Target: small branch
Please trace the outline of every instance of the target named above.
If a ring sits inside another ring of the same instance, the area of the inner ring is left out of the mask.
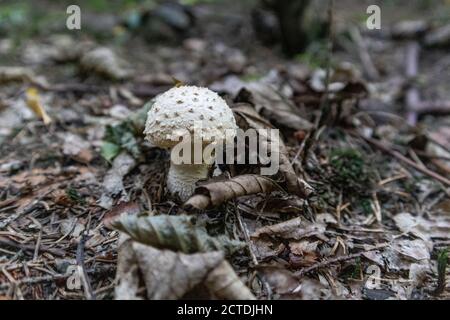
[[[433,101],[420,101],[414,108],[415,111],[420,114],[450,114],[450,100],[435,100]]]
[[[239,226],[244,235],[245,240],[247,243],[248,250],[252,259],[254,265],[256,268],[259,264],[259,263],[256,256],[254,252],[253,245],[250,238],[249,232],[247,227],[242,219],[239,209],[236,204],[236,202],[234,202],[235,206],[235,210],[237,221],[238,219]],[[257,271],[257,275],[267,292],[267,299],[269,300],[271,299],[272,291],[269,284],[267,282],[264,278],[265,277],[258,272]]]
[[[110,86],[103,86],[87,84],[79,83],[69,83],[65,84],[61,84],[44,86],[40,86],[40,89],[48,91],[58,92],[59,93],[72,92],[82,94],[91,93],[93,94],[101,92],[108,92]],[[170,88],[169,86],[148,86],[136,85],[129,89],[130,92],[136,96],[141,97],[153,97],[161,93]]]
[[[409,165],[418,171],[450,187],[450,180],[427,168],[419,165],[413,161],[408,158],[404,156],[399,152],[391,149],[387,146],[380,142],[374,139],[365,137],[361,135],[360,136],[369,143],[384,152]]]
[[[15,248],[26,251],[29,251],[34,253],[36,250],[37,245],[30,245],[17,243],[4,237],[0,237],[0,246],[7,246]],[[47,246],[40,245],[39,247],[39,251],[47,252],[53,255],[60,257],[64,257],[67,253],[63,250],[56,249],[47,247]]]
[[[419,52],[420,48],[418,42],[411,42],[407,48],[405,63],[405,72],[406,76],[410,81],[415,79],[418,74]],[[410,86],[406,93],[405,99],[407,115],[407,123],[413,126],[416,124],[418,116],[416,109],[420,103],[419,90],[414,84],[410,84]]]
[[[370,80],[375,81],[379,79],[380,75],[373,62],[367,48],[366,44],[363,39],[359,30],[355,25],[350,28],[350,34],[353,41],[356,45],[362,65],[367,76]]]
[[[305,274],[317,269],[323,268],[335,263],[346,261],[357,258],[361,256],[365,253],[371,251],[378,250],[388,246],[389,244],[390,243],[386,243],[375,246],[374,248],[360,252],[344,256],[341,256],[323,261],[315,264],[307,268],[305,268],[295,273],[295,276],[300,277],[304,275]]]
[[[95,294],[92,289],[89,279],[88,274],[85,267],[84,260],[84,247],[86,239],[86,235],[84,232],[79,242],[77,247],[76,258],[78,268],[77,268],[80,278],[82,282],[85,295],[87,300],[95,300]]]
[[[73,274],[68,273],[66,274],[56,274],[52,275],[40,276],[28,278],[21,280],[17,280],[13,283],[4,283],[0,284],[0,290],[4,290],[9,288],[12,285],[18,286],[23,285],[33,285],[51,282],[69,278]],[[114,265],[103,268],[99,268],[88,270],[88,274],[106,274],[117,269]]]

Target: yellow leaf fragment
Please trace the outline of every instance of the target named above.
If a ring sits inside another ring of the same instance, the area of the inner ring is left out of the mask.
[[[42,103],[37,89],[33,87],[26,89],[26,101],[27,105],[36,115],[42,119],[45,125],[48,125],[52,121],[51,119],[46,112]]]

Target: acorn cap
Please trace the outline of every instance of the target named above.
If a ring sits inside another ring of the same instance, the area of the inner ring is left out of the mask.
[[[191,138],[202,139],[203,146],[218,141],[234,138],[237,127],[233,113],[224,100],[216,93],[204,87],[188,86],[175,87],[157,96],[153,105],[147,115],[146,126],[144,132],[146,139],[156,146],[169,149],[175,146],[185,134],[190,134]]]

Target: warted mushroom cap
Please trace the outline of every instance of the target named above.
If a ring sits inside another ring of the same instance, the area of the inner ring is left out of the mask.
[[[237,126],[232,112],[224,100],[216,93],[204,87],[188,86],[175,87],[157,96],[154,103],[147,116],[146,126],[144,133],[149,141],[155,145],[162,148],[171,148],[179,142],[181,137],[189,134],[196,139],[202,139],[204,145],[217,141],[229,139],[234,137]]]

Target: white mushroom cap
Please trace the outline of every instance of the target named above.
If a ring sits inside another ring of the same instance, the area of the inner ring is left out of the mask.
[[[144,133],[147,139],[156,146],[169,149],[175,146],[181,140],[179,139],[188,133],[194,138],[194,126],[195,128],[195,139],[202,139],[204,145],[221,140],[225,140],[234,137],[237,126],[232,112],[224,100],[216,93],[207,88],[192,86],[175,87],[157,96],[154,103],[147,116],[146,126]]]

